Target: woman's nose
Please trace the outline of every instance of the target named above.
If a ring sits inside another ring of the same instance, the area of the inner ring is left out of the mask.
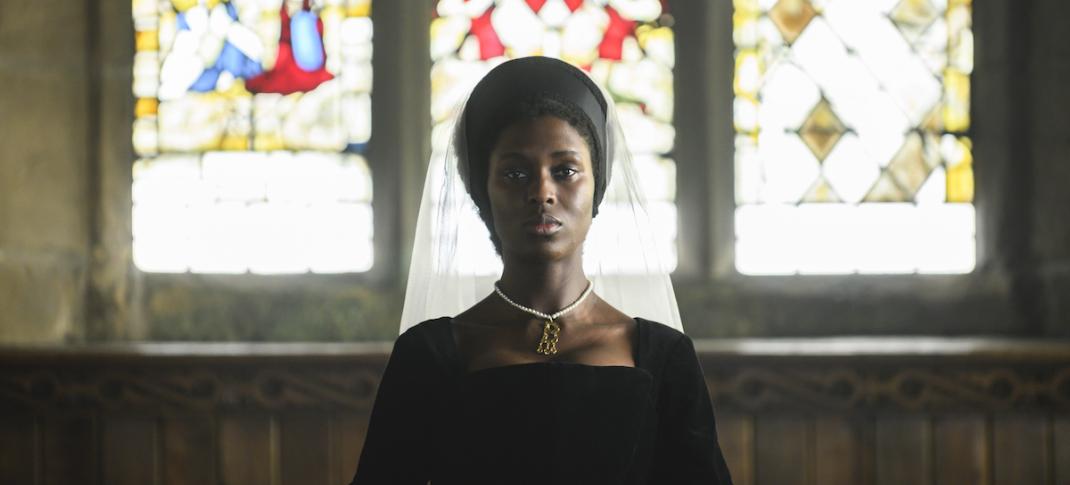
[[[554,203],[556,200],[556,189],[552,175],[548,173],[540,173],[534,176],[528,189],[529,191],[528,201],[533,204]]]

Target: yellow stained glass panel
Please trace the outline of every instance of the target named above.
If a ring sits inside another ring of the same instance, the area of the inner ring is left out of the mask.
[[[735,0],[733,21],[735,46],[734,111],[736,135],[737,268],[747,273],[964,272],[972,270],[975,241],[973,211],[974,184],[971,142],[966,134],[970,126],[970,76],[974,63],[969,0],[899,0],[885,1]]]

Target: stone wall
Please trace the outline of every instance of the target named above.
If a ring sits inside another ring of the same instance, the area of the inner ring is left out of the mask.
[[[3,141],[0,145],[0,340],[8,342],[61,342],[81,339],[84,335],[86,281],[88,276],[89,192],[90,81],[89,76],[87,2],[6,0],[0,3],[0,132]]]
[[[1030,260],[1034,265],[1037,276],[1037,287],[1043,296],[1037,303],[1039,318],[1045,323],[1043,332],[1070,338],[1070,186],[1070,80],[1070,36],[1065,25],[1070,18],[1070,3],[1058,0],[1035,1],[1029,20],[1028,54],[1024,75],[1030,81],[1022,97],[1027,109],[1029,135],[1027,150],[1030,157],[1033,195],[1028,206],[1031,224]]]

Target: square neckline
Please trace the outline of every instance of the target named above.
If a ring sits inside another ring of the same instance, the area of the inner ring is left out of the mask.
[[[646,370],[641,366],[642,344],[645,330],[642,320],[636,316],[632,318],[636,325],[635,334],[632,343],[633,366],[619,365],[607,365],[587,364],[569,361],[557,361],[551,360],[547,361],[527,362],[486,367],[474,370],[468,370],[461,361],[459,347],[453,331],[454,317],[446,317],[447,339],[449,343],[453,364],[458,373],[463,376],[469,376],[486,371],[490,371],[503,369],[536,366],[573,366],[583,368],[605,368]]]

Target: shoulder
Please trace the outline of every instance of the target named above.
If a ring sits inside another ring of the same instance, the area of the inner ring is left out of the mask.
[[[659,404],[664,409],[671,409],[688,396],[698,395],[706,388],[705,377],[692,339],[680,331],[654,321],[638,319],[640,325],[645,326],[648,335],[646,357],[649,370],[655,375]]]
[[[689,336],[680,331],[659,322],[638,317],[636,321],[645,333],[645,343],[649,351],[653,354],[657,355],[671,352],[681,346],[685,345],[694,346]]]
[[[407,340],[425,338],[437,335],[445,329],[448,330],[451,317],[444,316],[442,317],[426,320],[416,324],[408,328],[399,336],[398,340],[406,339]]]
[[[637,323],[640,327],[639,332],[642,340],[640,344],[641,354],[640,358],[643,363],[643,367],[652,373],[659,381],[663,381],[666,377],[693,373],[698,366],[698,361],[693,342],[690,337],[678,330],[658,322],[637,317]]]
[[[395,341],[392,354],[411,359],[439,361],[447,355],[452,337],[449,323],[451,317],[442,317],[421,322],[405,330]]]

